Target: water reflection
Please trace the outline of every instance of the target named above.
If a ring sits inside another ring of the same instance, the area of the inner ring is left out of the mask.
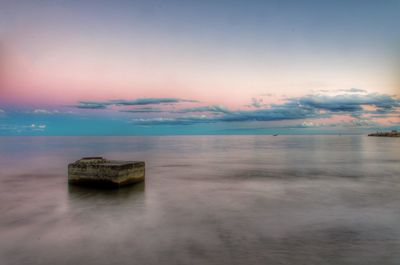
[[[89,204],[93,204],[99,207],[99,203],[107,202],[107,204],[130,204],[134,203],[136,206],[139,202],[143,203],[145,198],[145,183],[143,182],[137,184],[116,189],[98,188],[94,188],[68,184],[68,202],[73,208],[74,204],[79,205],[82,203]]]

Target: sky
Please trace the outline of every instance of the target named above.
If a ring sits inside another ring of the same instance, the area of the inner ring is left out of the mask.
[[[245,1],[231,0],[197,1],[59,0],[0,0],[0,135],[152,135],[197,134],[310,134],[365,133],[377,130],[400,129],[400,0],[372,1]]]

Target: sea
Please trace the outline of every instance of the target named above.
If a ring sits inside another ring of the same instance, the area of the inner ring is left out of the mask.
[[[243,264],[283,265],[368,264],[400,265],[400,138],[368,137],[363,135],[311,136],[262,135],[254,136],[219,136],[108,137],[0,137],[0,265],[45,265],[80,264],[85,265],[136,264],[141,265],[164,264],[184,265]],[[137,160],[146,162],[146,178],[144,183],[118,189],[94,189],[68,185],[67,164],[86,156],[102,156],[109,159]]]

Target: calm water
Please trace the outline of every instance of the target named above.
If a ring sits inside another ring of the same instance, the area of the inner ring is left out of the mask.
[[[0,265],[44,264],[273,264],[319,265],[324,264],[400,264],[400,139],[357,136],[181,136],[176,137],[32,138],[0,138]],[[101,191],[68,186],[66,170],[68,162],[90,155],[100,155],[114,159],[146,160],[146,184],[117,190]]]

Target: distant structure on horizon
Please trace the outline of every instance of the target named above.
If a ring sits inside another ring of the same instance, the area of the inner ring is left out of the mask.
[[[370,134],[368,134],[368,136],[385,137],[400,137],[400,132],[397,131],[397,130],[393,130],[390,132],[378,132]]]

